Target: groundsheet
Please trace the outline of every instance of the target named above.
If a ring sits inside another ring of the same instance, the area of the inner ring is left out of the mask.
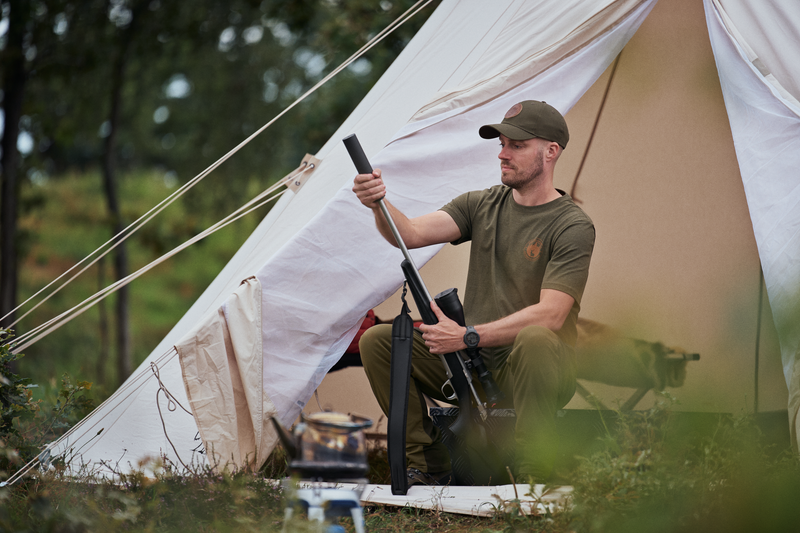
[[[361,495],[361,505],[381,505],[418,508],[474,516],[492,516],[498,513],[519,511],[527,515],[534,514],[544,514],[562,509],[568,505],[573,488],[568,486],[554,487],[545,487],[545,485],[535,485],[531,492],[531,486],[526,484],[491,486],[415,486],[410,488],[405,496],[393,495],[390,485],[367,484]],[[353,483],[340,483],[335,486],[343,490],[358,490],[360,486]],[[318,484],[311,482],[300,482],[299,487],[303,488],[322,487],[331,487],[331,484]]]

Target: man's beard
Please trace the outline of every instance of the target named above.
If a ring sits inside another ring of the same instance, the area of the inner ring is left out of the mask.
[[[543,173],[543,160],[544,150],[540,148],[531,166],[526,171],[521,172],[519,168],[515,167],[512,172],[501,174],[501,180],[503,184],[513,189],[519,189],[537,180]]]

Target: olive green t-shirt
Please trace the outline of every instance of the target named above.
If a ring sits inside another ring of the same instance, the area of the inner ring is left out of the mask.
[[[485,190],[464,193],[440,209],[453,217],[461,232],[461,238],[451,244],[472,241],[464,305],[466,324],[482,324],[496,320],[539,302],[541,289],[555,289],[572,296],[575,302],[561,330],[557,332],[560,338],[573,347],[577,338],[576,323],[594,244],[595,232],[591,219],[562,190],[560,198],[540,206],[523,206],[516,203],[509,186],[497,185]]]

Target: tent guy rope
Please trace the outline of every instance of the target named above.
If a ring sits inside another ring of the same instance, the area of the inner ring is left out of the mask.
[[[278,188],[295,180],[301,174],[316,167],[312,164],[285,177],[268,189],[252,199],[233,213],[142,268],[96,293],[77,305],[54,318],[40,325],[19,337],[15,344],[14,353],[18,353],[53,331],[80,315],[101,300],[186,248],[255,210],[271,202],[286,192],[286,189],[264,199]]]
[[[185,407],[175,398],[162,381],[160,375],[159,368],[155,363],[151,363],[150,367],[156,380],[158,381],[159,387],[156,393],[156,403],[165,437],[172,448],[178,460],[184,468],[188,470],[189,468],[181,457],[175,445],[169,436],[166,425],[158,398],[162,391],[167,399],[167,409],[174,412],[178,406],[185,412],[191,416],[193,416],[192,412]]]
[[[605,90],[586,146],[570,191],[570,195],[576,203],[582,204],[583,202],[576,197],[576,193],[577,185],[589,153],[602,114],[610,91],[611,85],[615,75],[621,56],[621,51],[617,56],[613,64]]]

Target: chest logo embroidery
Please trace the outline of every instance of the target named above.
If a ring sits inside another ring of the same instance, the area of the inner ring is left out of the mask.
[[[534,261],[539,257],[543,243],[541,239],[537,238],[532,240],[526,245],[525,252],[526,256],[529,260]]]

